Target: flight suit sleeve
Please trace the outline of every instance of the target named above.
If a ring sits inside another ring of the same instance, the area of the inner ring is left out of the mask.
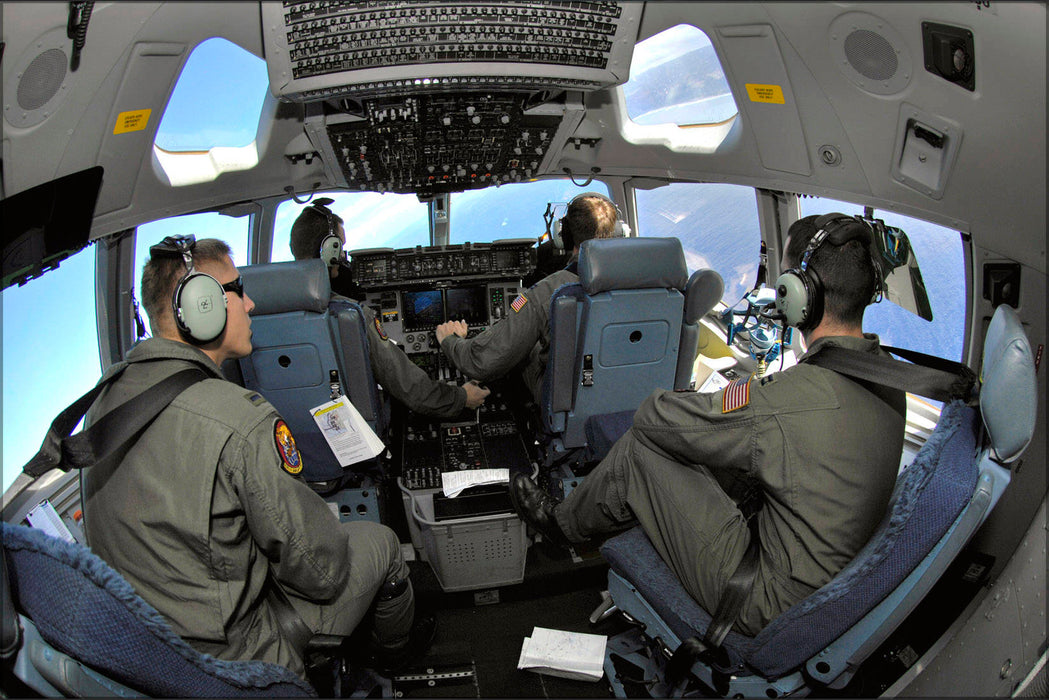
[[[419,413],[441,417],[454,417],[462,411],[466,400],[466,391],[461,387],[431,379],[424,370],[411,361],[407,354],[388,339],[381,330],[381,325],[371,308],[364,308],[371,363],[375,379],[391,396]]]
[[[755,428],[756,418],[750,405],[726,406],[725,389],[714,393],[680,392],[657,390],[644,401],[636,412],[632,429],[637,439],[650,448],[677,462],[692,466],[703,465],[717,476],[719,472],[725,477],[734,474],[753,473],[757,436]],[[752,390],[758,383],[752,380],[748,389]]]
[[[298,453],[286,423],[272,410],[244,438],[232,437],[224,450],[221,466],[239,491],[251,536],[270,562],[271,570],[280,583],[300,596],[317,601],[331,600],[346,587],[349,568],[349,549],[338,520],[325,503],[297,474],[302,468],[302,455]]]
[[[543,328],[548,322],[548,312],[534,288],[523,293],[515,303],[516,308],[506,317],[469,340],[452,334],[441,343],[441,349],[447,357],[463,374],[472,379],[486,381],[504,376],[527,357],[540,338]]]

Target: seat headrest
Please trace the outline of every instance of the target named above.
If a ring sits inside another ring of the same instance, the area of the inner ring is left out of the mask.
[[[688,273],[680,240],[676,238],[630,237],[629,238],[591,239],[581,243],[578,268],[581,283],[586,293],[591,295],[613,289],[669,288],[684,291],[687,281]]]
[[[684,319],[685,323],[694,324],[714,307],[724,294],[724,285],[723,280],[719,273],[711,269],[702,269],[694,272],[689,278],[685,288],[685,296]]]
[[[981,413],[994,457],[1001,462],[1010,462],[1016,459],[1028,445],[1033,435],[1036,417],[1036,382],[1033,353],[1018,316],[1012,308],[1004,304],[998,306],[989,325],[984,344],[981,377],[982,382],[979,399]]]
[[[303,310],[322,313],[327,309],[331,294],[330,277],[327,265],[320,259],[303,260],[245,266],[239,268],[246,292],[255,303],[252,315],[264,315]]]

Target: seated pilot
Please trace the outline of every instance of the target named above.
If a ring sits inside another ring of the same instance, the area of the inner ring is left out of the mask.
[[[416,412],[440,418],[457,417],[464,408],[473,409],[481,405],[490,392],[473,381],[457,386],[432,379],[388,338],[379,319],[369,307],[362,305],[367,329],[370,359],[375,380],[394,398]],[[334,289],[340,274],[342,251],[345,240],[344,221],[327,207],[332,200],[323,198],[302,210],[292,227],[290,238],[291,251],[296,260],[322,257],[329,266]],[[339,298],[333,291],[333,299]]]
[[[507,317],[472,338],[467,339],[468,327],[464,321],[449,321],[436,327],[436,337],[442,352],[465,375],[480,381],[487,381],[504,376],[527,359],[522,371],[523,380],[535,399],[539,398],[549,350],[549,307],[552,294],[563,285],[579,282],[577,268],[580,243],[587,240],[613,237],[619,217],[615,205],[607,198],[596,193],[585,193],[572,200],[561,223],[561,235],[566,249],[573,251],[569,263],[564,269],[551,274],[517,297],[510,305],[511,311]]]
[[[414,621],[414,593],[397,535],[389,527],[366,521],[343,523],[301,478],[302,459],[288,426],[269,401],[223,378],[221,364],[252,353],[250,312],[254,306],[223,241],[178,236],[151,247],[140,287],[153,336],[135,345],[104,377],[105,385],[86,417],[88,427],[121,405],[185,369],[197,369],[203,377],[165,407],[119,459],[104,460],[84,470],[82,480],[86,532],[91,550],[124,576],[142,598],[162,614],[178,634],[197,650],[225,660],[258,660],[283,665],[304,677],[305,644],[313,634],[350,635],[364,619],[369,621],[376,666],[391,669],[419,653],[434,636],[434,619],[428,615]],[[224,299],[205,308],[201,300]]]

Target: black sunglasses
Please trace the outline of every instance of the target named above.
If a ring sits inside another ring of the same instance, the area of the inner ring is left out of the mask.
[[[244,288],[242,278],[242,276],[238,276],[235,280],[221,285],[221,288],[226,292],[233,292],[243,299],[244,293]]]

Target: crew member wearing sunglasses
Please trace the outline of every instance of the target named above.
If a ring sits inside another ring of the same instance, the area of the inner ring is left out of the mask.
[[[226,660],[261,660],[286,666],[305,679],[304,644],[314,633],[348,636],[371,610],[371,643],[378,667],[393,666],[410,651],[409,639],[433,634],[432,628],[413,630],[414,594],[396,534],[386,526],[370,522],[342,523],[300,476],[304,462],[286,422],[260,394],[225,380],[220,368],[224,361],[252,353],[250,312],[254,305],[223,240],[169,237],[150,249],[140,288],[153,336],[138,343],[106,375],[122,371],[101,393],[87,415],[87,425],[180,371],[196,367],[202,377],[170,402],[141,433],[122,458],[100,462],[84,470],[83,487],[86,532],[91,549],[123,575],[146,601],[164,615],[177,633],[198,650]]]

